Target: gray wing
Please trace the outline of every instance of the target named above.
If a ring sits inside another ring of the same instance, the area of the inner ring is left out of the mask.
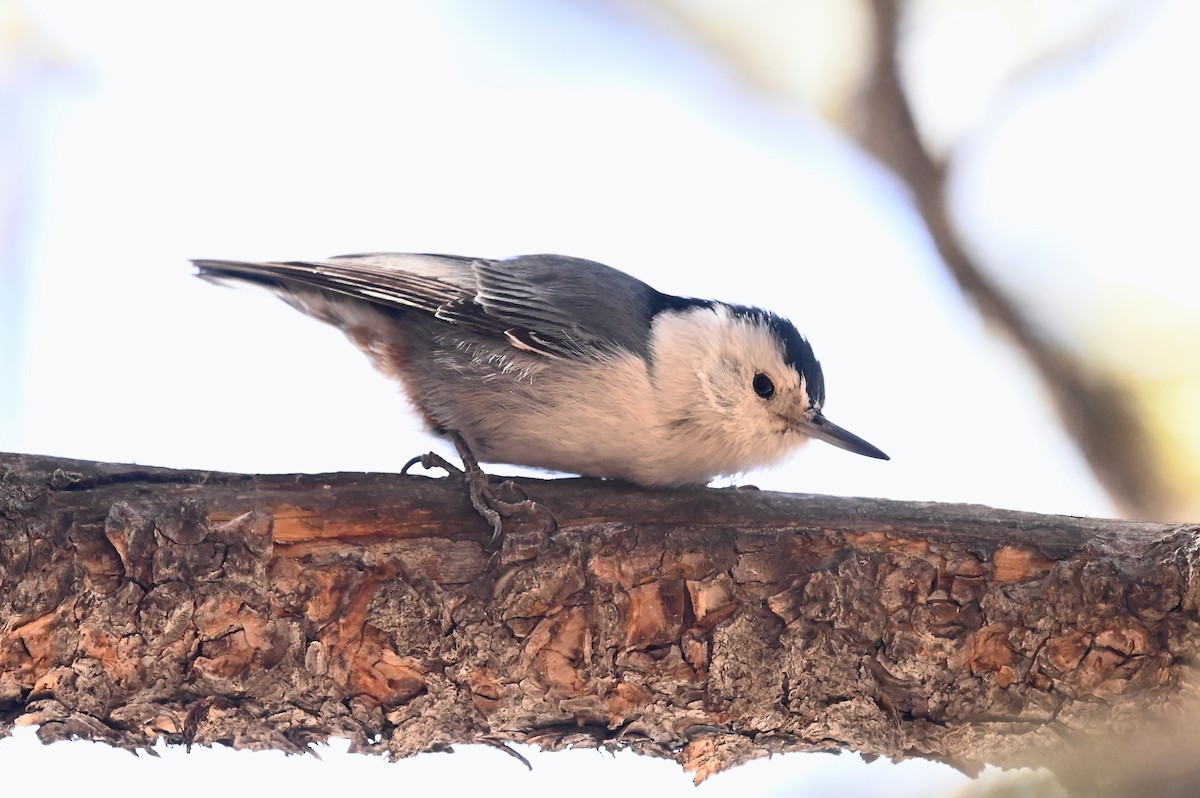
[[[600,263],[557,255],[532,255],[497,261],[452,256],[377,253],[337,257],[317,262],[252,263],[209,260],[194,261],[202,278],[237,279],[263,284],[282,291],[306,288],[338,294],[388,308],[428,313],[443,321],[521,350],[552,357],[585,358],[622,349],[646,356],[652,316],[661,295],[639,280]]]
[[[588,260],[554,255],[530,255],[498,261],[477,261],[472,264],[478,287],[472,300],[438,312],[439,318],[470,323],[481,317],[500,321],[508,327],[505,334],[513,346],[547,354],[576,357],[623,349],[646,357],[652,319],[658,293],[641,281],[615,269]]]

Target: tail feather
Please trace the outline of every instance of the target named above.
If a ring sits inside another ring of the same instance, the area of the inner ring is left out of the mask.
[[[284,289],[297,281],[285,279],[262,264],[247,262],[205,259],[196,259],[191,262],[196,268],[198,277],[214,284],[228,284],[232,282],[247,282],[277,289]]]
[[[217,283],[236,281],[258,284],[285,294],[305,289],[331,293],[394,309],[415,309],[434,314],[442,305],[463,297],[462,288],[435,278],[374,266],[368,263],[306,262],[252,262],[199,259],[193,261],[199,277]]]

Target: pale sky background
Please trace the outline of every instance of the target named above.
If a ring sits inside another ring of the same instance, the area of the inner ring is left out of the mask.
[[[555,252],[603,261],[671,292],[763,305],[791,318],[811,341],[826,370],[829,418],[880,446],[894,458],[885,464],[816,444],[776,469],[744,477],[766,489],[985,504],[1046,512],[1107,516],[1113,512],[1016,352],[990,334],[947,279],[900,186],[837,133],[801,110],[758,101],[702,50],[601,4],[533,0],[324,3],[40,0],[22,5],[41,39],[24,60],[9,57],[0,81],[0,258],[21,267],[25,282],[1,282],[0,449],[174,467],[247,471],[393,470],[433,445],[398,395],[339,334],[254,291],[221,290],[192,278],[188,258],[281,259],[388,250],[489,256]],[[1028,254],[1009,276],[1034,292],[1069,292],[1071,279],[1043,268],[1056,251],[1152,283],[1156,268],[1192,268],[1196,187],[1194,99],[1178,95],[1155,101],[1164,75],[1175,75],[1200,19],[1188,0],[1158,3],[1106,50],[1007,96],[966,148],[958,183],[964,224],[1005,254]],[[21,734],[0,742],[0,767],[19,758],[28,772],[56,772],[57,788],[106,796],[159,790],[169,779],[177,795],[209,794],[214,780],[297,795],[425,789],[454,792],[518,789],[530,794],[787,795],[929,795],[966,782],[951,769],[923,762],[863,764],[857,756],[793,755],[745,766],[695,788],[673,763],[584,751],[531,757],[533,774],[500,752],[479,748],[391,763],[327,751],[322,762],[218,751],[167,752],[157,761],[81,743],[44,749]],[[1149,260],[1129,211],[1147,194],[1176,214],[1157,221]],[[1152,135],[1164,137],[1125,162],[1121,148]],[[966,90],[940,73],[951,98]]]

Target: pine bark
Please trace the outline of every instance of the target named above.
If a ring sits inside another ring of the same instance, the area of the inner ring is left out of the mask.
[[[353,750],[399,757],[464,743],[604,746],[675,759],[699,778],[773,752],[852,749],[870,755],[932,758],[972,771],[982,765],[1049,766],[1073,780],[1096,780],[1120,755],[1095,764],[1095,745],[1115,740],[1150,741],[1190,711],[1199,637],[1198,527],[1038,515],[971,506],[708,489],[650,491],[591,479],[519,480],[520,487],[553,513],[510,518],[501,551],[485,552],[489,528],[471,509],[458,480],[374,474],[240,475],[126,466],[0,454],[0,737],[16,725],[37,724],[41,739],[86,738],[133,750],[167,742],[302,751],[331,736],[350,738]]]

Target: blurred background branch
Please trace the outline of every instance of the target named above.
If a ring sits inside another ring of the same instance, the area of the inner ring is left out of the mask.
[[[1102,373],[1084,359],[1050,341],[1039,328],[1035,319],[1001,288],[972,254],[954,223],[947,196],[946,173],[953,165],[937,160],[924,144],[902,81],[899,54],[905,0],[870,0],[873,21],[874,61],[858,107],[858,141],[898,175],[910,189],[916,205],[947,270],[988,321],[1008,335],[1024,351],[1051,394],[1063,423],[1122,512],[1133,517],[1154,518],[1167,514],[1167,491],[1152,448],[1151,438],[1126,388],[1116,379]]]
[[[1179,454],[1178,428],[1154,429],[1153,396],[1137,396],[1160,388],[1113,367],[1093,350],[1064,344],[1045,308],[1005,286],[1005,274],[1020,276],[1021,270],[971,241],[959,222],[951,176],[958,153],[1012,94],[1044,73],[1084,60],[1102,46],[1109,46],[1139,20],[1127,2],[1076,3],[1077,19],[1062,23],[1058,35],[1047,35],[1045,18],[1064,15],[1018,3],[973,2],[950,5],[932,0],[862,0],[858,3],[823,0],[756,4],[753,8],[722,0],[662,0],[657,4],[673,25],[698,39],[755,89],[802,102],[848,133],[902,181],[949,275],[987,322],[1019,347],[1041,380],[1063,424],[1122,514],[1136,518],[1181,518],[1195,513],[1191,476],[1200,453]],[[927,121],[914,106],[912,79],[922,97],[930,96],[931,48],[905,47],[917,27],[926,46],[931,38],[925,29],[954,28],[953,17],[983,18],[941,36],[959,35],[960,62],[937,65],[942,71],[960,70],[977,80],[973,97],[951,109],[926,100]],[[1009,32],[1016,43],[1003,68],[981,68],[973,62],[987,62],[990,40]],[[1042,189],[1031,181],[1029,193]],[[1137,155],[1134,150],[1113,157]]]

